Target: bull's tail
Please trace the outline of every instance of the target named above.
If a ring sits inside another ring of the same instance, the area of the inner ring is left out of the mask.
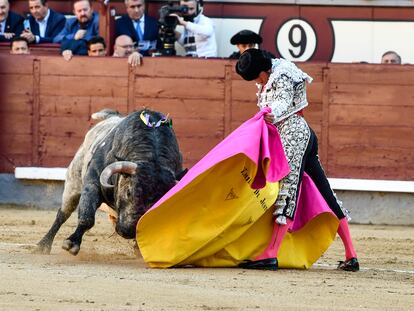
[[[106,108],[94,113],[91,116],[92,119],[100,121],[107,119],[111,117],[117,116],[121,116],[121,115],[118,111],[107,108]]]

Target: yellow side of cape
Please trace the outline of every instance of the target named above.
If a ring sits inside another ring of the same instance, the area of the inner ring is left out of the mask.
[[[246,259],[253,258],[265,248],[271,236],[273,225],[272,206],[277,196],[279,188],[278,183],[267,183],[264,188],[257,190],[251,189],[250,186],[257,171],[256,164],[243,154],[239,154],[221,162],[199,175],[181,190],[157,207],[147,212],[140,220],[137,227],[137,241],[143,258],[151,267],[164,268],[175,266],[189,265],[211,267],[232,267]],[[307,268],[313,264],[329,246],[335,236],[338,223],[337,219],[329,213],[325,213],[315,218],[299,231],[286,234],[279,253],[279,267]]]

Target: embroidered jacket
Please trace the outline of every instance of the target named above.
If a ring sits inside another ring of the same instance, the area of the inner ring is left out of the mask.
[[[276,58],[272,60],[272,68],[268,81],[265,86],[258,85],[259,90],[257,94],[259,108],[270,107],[275,118],[274,122],[278,129],[282,142],[285,154],[289,164],[290,170],[289,174],[281,180],[280,189],[275,205],[275,211],[276,221],[281,224],[286,224],[286,217],[293,219],[296,208],[296,199],[301,165],[303,158],[310,136],[310,131],[306,121],[295,113],[305,108],[308,104],[306,94],[306,82],[311,82],[312,78],[298,68],[292,63],[283,59]]]
[[[298,68],[291,62],[281,59],[276,58],[272,60],[272,65],[271,74],[267,83],[263,87],[258,84],[258,104],[259,108],[270,107],[275,117],[275,124],[285,119],[291,115],[305,108],[308,104],[306,94],[306,82],[311,82],[312,78]]]

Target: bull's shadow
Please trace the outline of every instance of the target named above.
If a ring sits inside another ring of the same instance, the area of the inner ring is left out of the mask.
[[[105,203],[111,207],[117,215],[115,223],[115,229],[118,234],[127,239],[135,238],[137,222],[142,215],[169,190],[175,185],[177,181],[185,172],[182,167],[182,158],[171,121],[161,113],[145,109],[123,116],[114,111],[106,109],[92,115],[92,118],[101,121],[88,131],[82,144],[76,153],[67,171],[62,201],[62,205],[58,210],[55,221],[49,231],[38,243],[36,252],[40,253],[49,254],[54,239],[61,226],[78,206],[78,224],[73,234],[64,241],[62,247],[73,255],[78,254],[84,233],[95,225],[95,214],[101,203]]]

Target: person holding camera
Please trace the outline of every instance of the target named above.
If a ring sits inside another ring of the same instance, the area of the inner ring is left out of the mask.
[[[217,46],[214,28],[211,19],[202,14],[202,7],[203,3],[202,0],[181,0],[179,5],[188,7],[187,13],[175,14],[169,14],[172,16],[176,16],[178,23],[184,27],[184,33],[177,33],[177,42],[185,48],[186,56],[199,57],[217,57]]]
[[[127,13],[116,20],[116,37],[123,35],[129,36],[133,41],[138,43],[138,50],[142,55],[147,56],[151,54],[151,52],[156,50],[157,46],[158,32],[159,32],[157,20],[145,14],[145,0],[125,0],[125,4]]]

